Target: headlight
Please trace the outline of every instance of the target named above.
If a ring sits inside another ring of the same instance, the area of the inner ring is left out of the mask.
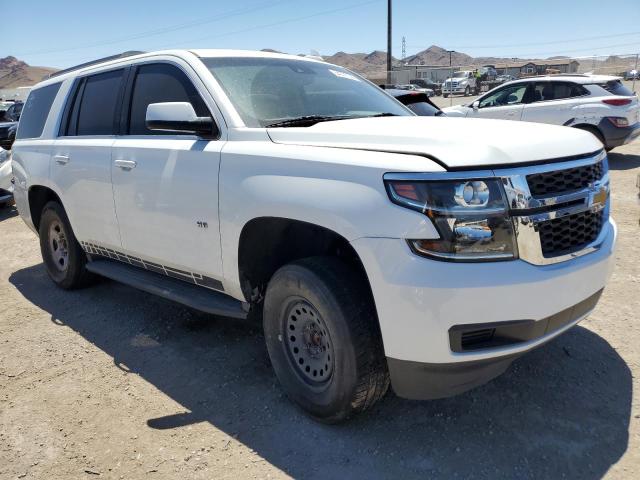
[[[386,186],[390,199],[397,204],[425,214],[432,220],[440,235],[440,239],[408,239],[409,243],[414,252],[443,260],[458,261],[486,261],[509,260],[517,257],[513,224],[508,216],[506,199],[500,181],[494,178],[422,181],[406,180],[386,180]]]
[[[462,85],[464,85],[468,83],[468,80],[463,80],[459,83]]]

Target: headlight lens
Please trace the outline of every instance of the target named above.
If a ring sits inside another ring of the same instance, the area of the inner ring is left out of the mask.
[[[508,215],[503,189],[498,179],[491,178],[436,181],[388,180],[386,184],[389,196],[394,203],[426,214],[433,222],[440,235],[440,239],[410,239],[409,244],[416,253],[444,260],[459,261],[486,261],[509,260],[517,257],[513,224]]]

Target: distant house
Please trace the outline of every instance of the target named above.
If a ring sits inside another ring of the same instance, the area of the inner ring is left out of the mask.
[[[551,60],[533,60],[525,62],[518,62],[495,65],[499,74],[504,74],[516,77],[539,75],[544,75],[548,73],[577,73],[580,65],[578,61],[570,59],[555,59]]]

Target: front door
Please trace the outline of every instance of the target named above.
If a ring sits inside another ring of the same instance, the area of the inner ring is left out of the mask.
[[[469,111],[468,118],[488,118],[510,120],[520,120],[522,114],[526,91],[527,93],[528,83],[519,83],[512,85],[508,85],[489,93],[480,98],[478,108]]]
[[[192,134],[166,133],[148,130],[144,122],[148,104],[164,102],[191,102],[198,116],[211,116],[209,110],[191,79],[186,73],[188,67],[167,63],[148,63],[133,67],[125,117],[122,135],[114,142],[112,156],[112,174],[115,205],[124,252],[133,257],[133,264],[141,260],[146,268],[208,287],[219,289],[222,271],[218,211],[218,174],[223,141],[200,139]]]

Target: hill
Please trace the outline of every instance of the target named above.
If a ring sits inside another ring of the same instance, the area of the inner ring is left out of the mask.
[[[57,71],[57,69],[49,68],[45,67],[31,66],[24,62],[12,56],[8,56],[4,58],[0,58],[0,88],[13,88],[25,86],[32,86],[40,81],[51,73]]]

